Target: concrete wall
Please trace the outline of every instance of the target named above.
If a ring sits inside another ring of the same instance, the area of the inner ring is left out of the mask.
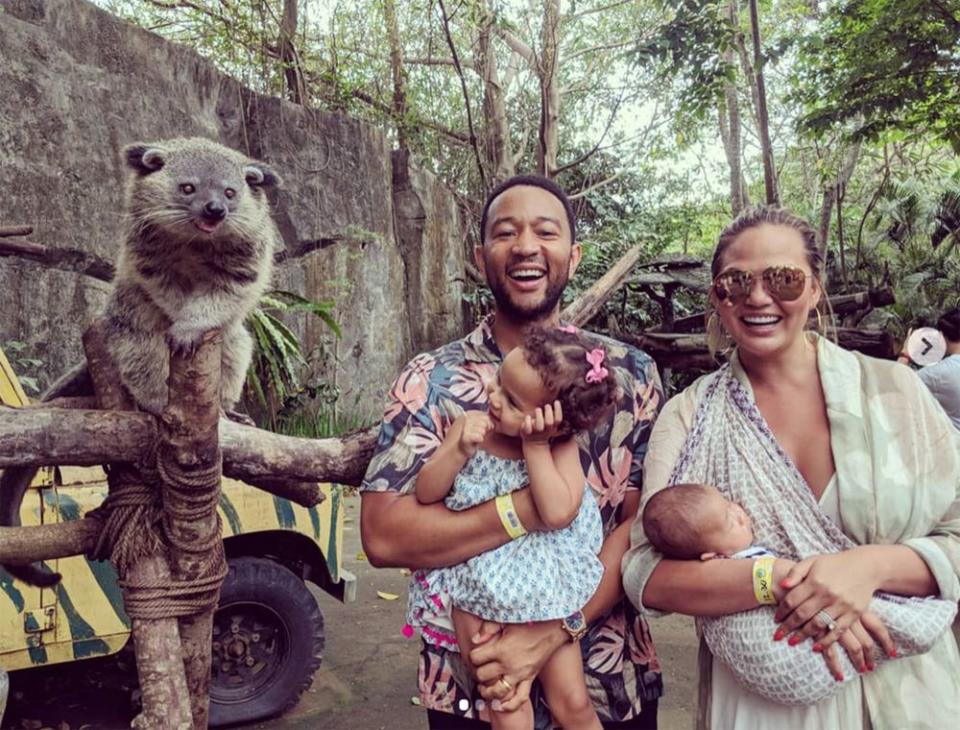
[[[83,0],[0,0],[0,180],[0,225],[29,224],[36,228],[31,241],[78,248],[112,259],[121,238],[124,167],[118,153],[126,143],[196,135],[209,137],[271,163],[286,181],[276,201],[275,215],[288,248],[306,241],[318,241],[317,251],[279,267],[275,285],[316,299],[335,298],[345,337],[334,347],[339,363],[327,373],[336,379],[350,410],[378,412],[389,379],[414,352],[432,347],[462,333],[463,227],[453,196],[426,173],[416,170],[401,155],[395,170],[387,140],[378,129],[341,115],[312,110],[248,91],[194,52],[115,18]],[[81,357],[79,335],[101,306],[109,285],[80,275],[51,270],[12,258],[0,258],[0,343],[11,338],[29,343],[30,353],[46,362],[49,378]],[[321,324],[301,320],[293,323],[308,351],[330,335]]]

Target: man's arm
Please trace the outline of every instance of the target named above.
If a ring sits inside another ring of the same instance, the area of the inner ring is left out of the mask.
[[[502,676],[507,675],[513,684],[536,676],[553,653],[570,639],[563,629],[561,620],[528,624],[512,624],[507,626],[493,639],[485,630],[494,628],[492,624],[485,625],[480,645],[470,652],[470,660],[477,668],[476,672],[481,695],[487,699],[503,698],[505,692],[494,683]],[[604,540],[599,556],[604,568],[603,576],[593,596],[582,609],[587,622],[591,622],[610,611],[624,596],[620,572],[621,561],[629,546],[631,524],[639,506],[639,491],[629,491],[624,499],[621,522]]]
[[[361,493],[361,536],[366,555],[374,567],[407,567],[412,569],[444,567],[460,563],[510,541],[492,500],[463,511],[451,511],[442,504],[420,504],[413,494],[403,495],[393,491],[381,492],[366,491]],[[530,531],[542,529],[528,487],[512,493],[515,508],[522,523]]]

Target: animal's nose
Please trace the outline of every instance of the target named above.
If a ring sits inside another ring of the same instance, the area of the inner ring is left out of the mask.
[[[209,201],[204,206],[204,216],[214,220],[222,220],[226,215],[226,207],[215,201]]]

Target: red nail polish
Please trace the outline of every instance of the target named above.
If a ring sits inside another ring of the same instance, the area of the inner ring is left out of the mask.
[[[890,650],[889,655],[891,658],[896,658],[898,655],[896,648],[894,648]]]
[[[775,633],[773,639],[774,637],[774,641],[778,641],[782,640],[785,634],[785,633],[782,629],[778,629]]]
[[[839,682],[842,682],[844,678],[842,674],[838,674],[836,675],[835,676],[835,680]]]
[[[815,643],[812,648],[813,652],[819,653],[823,651],[823,646],[819,643]]]
[[[789,646],[795,646],[803,641],[803,637],[799,635],[792,635],[788,641]]]
[[[867,670],[872,672],[875,668],[875,665],[873,664],[868,664],[867,666]]]

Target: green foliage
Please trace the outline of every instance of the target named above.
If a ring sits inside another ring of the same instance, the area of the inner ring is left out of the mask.
[[[930,132],[949,142],[956,153],[960,153],[960,4],[955,0],[851,0],[834,4],[804,40],[802,55],[795,69],[794,98],[806,106],[799,122],[801,129],[820,134],[838,127],[847,127],[853,137],[877,140],[884,131],[895,130],[915,136]]]
[[[333,316],[335,301],[312,301],[292,292],[276,290],[263,296],[259,307],[249,314],[247,326],[254,340],[254,353],[247,376],[246,388],[259,406],[257,410],[265,414],[271,426],[276,426],[275,414],[279,407],[300,390],[300,372],[307,364],[298,338],[282,320],[281,315],[303,312],[320,319],[337,337],[341,336],[340,328]]]
[[[25,392],[29,395],[40,395],[40,379],[44,364],[42,360],[30,356],[28,344],[15,340],[8,340],[3,343],[2,348],[8,359],[17,377]]]
[[[678,3],[661,3],[673,12],[650,38],[638,43],[632,58],[640,67],[653,67],[660,82],[671,83],[681,114],[689,117],[691,123],[701,120],[711,111],[722,96],[724,81],[735,79],[734,69],[721,58],[724,51],[730,48],[733,41],[734,30],[726,17],[722,3],[700,0],[684,0]]]

